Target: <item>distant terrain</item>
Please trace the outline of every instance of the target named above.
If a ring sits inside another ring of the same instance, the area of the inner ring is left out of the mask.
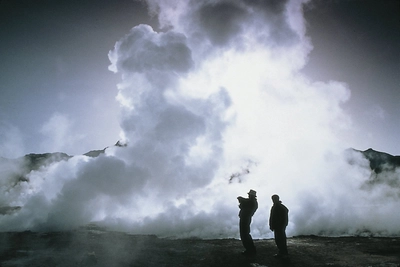
[[[89,225],[72,231],[56,232],[0,232],[0,267],[34,266],[147,266],[171,266],[175,267],[184,266],[205,266],[256,267],[289,266],[305,267],[312,266],[359,266],[400,267],[400,237],[361,237],[357,236],[345,237],[298,236],[288,238],[290,256],[287,260],[277,259],[272,256],[277,252],[273,239],[263,239],[255,240],[258,252],[257,256],[249,258],[240,254],[243,249],[240,239],[216,239],[210,240],[193,238],[189,239],[174,239],[160,238],[150,235],[132,235],[128,233],[110,231],[94,225]],[[56,162],[71,160],[73,156],[63,153],[47,153],[43,154],[30,154],[14,159],[0,158],[0,184],[4,192],[20,183],[29,183],[29,173],[47,167]],[[394,172],[400,165],[400,156],[395,156],[370,149],[363,151],[348,149],[349,154],[360,153],[369,163],[371,174],[364,186],[371,186],[384,183],[394,187],[400,188],[398,175],[385,175]],[[17,206],[11,206],[0,203],[0,216],[12,214],[22,208]],[[106,148],[102,150],[92,150],[83,155],[90,157],[97,157],[106,152]],[[349,164],[358,164],[356,160],[349,156]],[[231,179],[237,178],[238,174],[232,174]]]
[[[400,167],[400,156],[394,156],[387,153],[376,151],[371,148],[367,149],[367,150],[363,151],[352,149],[355,151],[363,154],[363,155],[370,163],[370,167],[373,172],[377,174],[378,174],[384,171],[392,171],[396,169],[394,168]]]
[[[29,175],[32,171],[36,171],[46,167],[56,162],[63,161],[67,161],[74,156],[72,156],[65,153],[58,152],[54,153],[33,154],[28,154],[22,157],[14,159],[11,159],[0,157],[0,184],[6,192],[8,187],[9,188],[13,187],[20,183],[29,182]],[[400,179],[395,175],[385,175],[388,173],[393,173],[400,165],[400,156],[394,156],[387,153],[376,151],[370,148],[364,151],[362,151],[350,148],[347,152],[353,152],[360,153],[369,161],[369,165],[371,170],[371,177],[366,181],[364,186],[372,186],[376,184],[384,183],[400,189]],[[4,205],[4,203],[0,203],[0,214],[9,214],[20,209],[20,207]],[[86,153],[83,155],[90,157],[97,157],[105,153],[107,147],[101,150],[93,150]],[[242,174],[239,173],[235,173],[230,176],[231,180]],[[118,142],[114,145],[120,147],[124,146]],[[349,159],[349,164],[354,164],[351,157]]]

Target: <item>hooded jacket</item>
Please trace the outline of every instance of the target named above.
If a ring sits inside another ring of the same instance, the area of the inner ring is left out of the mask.
[[[289,211],[287,207],[283,205],[281,201],[278,202],[280,203],[274,203],[274,204],[271,209],[269,223],[270,229],[272,230],[280,228],[285,228],[288,224],[288,213]]]

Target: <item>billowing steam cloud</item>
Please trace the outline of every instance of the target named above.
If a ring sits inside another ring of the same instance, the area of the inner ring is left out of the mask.
[[[370,175],[368,162],[356,154],[345,154],[345,150],[349,145],[339,138],[352,128],[349,116],[342,110],[341,104],[349,99],[351,93],[344,83],[334,81],[324,82],[311,81],[300,73],[313,46],[305,33],[301,1],[155,1],[149,1],[150,10],[159,16],[162,31],[157,32],[147,25],[136,26],[116,43],[115,48],[109,53],[110,69],[121,76],[117,98],[121,106],[121,137],[128,146],[108,148],[105,155],[94,158],[77,156],[30,173],[28,182],[22,182],[6,189],[0,200],[4,205],[23,207],[16,213],[0,216],[0,226],[3,231],[28,229],[37,230],[68,229],[92,222],[136,233],[150,233],[165,236],[238,237],[238,210],[236,197],[247,193],[250,187],[258,192],[259,209],[254,217],[252,230],[255,237],[270,237],[267,222],[271,204],[270,195],[277,193],[290,210],[289,234],[359,234],[366,231],[383,235],[400,234],[400,215],[396,211],[400,201],[398,189],[381,186],[366,189],[361,187]],[[358,164],[349,164],[348,157]]]

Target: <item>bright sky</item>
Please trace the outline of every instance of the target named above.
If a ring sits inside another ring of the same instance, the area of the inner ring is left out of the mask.
[[[156,18],[150,20],[142,3],[129,0],[107,1],[56,1],[2,0],[0,4],[0,47],[1,51],[0,70],[0,155],[4,157],[17,157],[29,153],[42,153],[59,151],[74,155],[112,145],[120,139],[119,105],[115,99],[118,92],[116,87],[121,78],[107,69],[110,64],[107,54],[114,46],[132,27],[141,23],[156,25]],[[309,55],[309,61],[302,72],[315,81],[326,81],[334,80],[346,83],[351,92],[351,97],[343,106],[350,116],[355,128],[342,136],[352,147],[362,150],[371,148],[396,155],[400,154],[400,144],[397,139],[400,131],[400,70],[400,27],[399,2],[394,0],[370,1],[313,1],[304,9],[307,22],[307,34],[311,39],[314,48]]]

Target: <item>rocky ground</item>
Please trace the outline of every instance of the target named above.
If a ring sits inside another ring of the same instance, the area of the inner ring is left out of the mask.
[[[286,259],[277,259],[272,256],[277,252],[273,239],[265,239],[255,240],[258,251],[257,257],[246,257],[241,255],[242,247],[241,241],[236,239],[218,239],[214,240],[192,239],[174,239],[158,238],[154,236],[144,236],[132,235],[125,233],[86,228],[74,231],[44,233],[26,232],[0,233],[0,267],[13,266],[104,266],[110,267],[115,266],[159,267],[164,266],[181,267],[196,266],[219,267],[224,266],[237,267],[294,266],[298,267],[321,266],[359,266],[400,267],[400,238],[334,237],[301,236],[289,238],[288,243],[290,257]]]

